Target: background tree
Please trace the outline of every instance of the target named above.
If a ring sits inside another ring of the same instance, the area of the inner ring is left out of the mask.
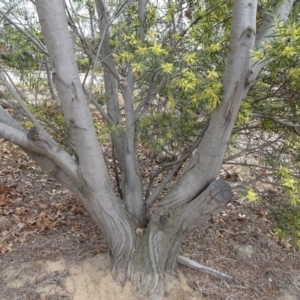
[[[23,99],[2,73],[0,79],[13,98],[5,101],[5,108],[0,106],[0,136],[20,146],[44,171],[53,176],[83,202],[96,224],[101,228],[109,247],[113,276],[122,284],[129,278],[138,290],[158,299],[165,290],[167,282],[172,282],[177,270],[177,262],[180,246],[186,235],[223,209],[232,197],[231,187],[224,181],[217,178],[223,163],[242,163],[255,171],[264,170],[261,179],[272,177],[281,181],[289,196],[297,200],[296,165],[292,168],[263,159],[284,149],[284,142],[290,140],[293,144],[286,148],[285,162],[295,158],[297,145],[295,136],[298,132],[296,102],[283,103],[280,94],[286,95],[295,88],[293,79],[282,87],[276,71],[282,76],[287,70],[278,69],[278,63],[295,65],[298,42],[297,6],[293,6],[294,1],[262,1],[257,7],[257,1],[213,1],[179,1],[153,2],[143,1],[105,2],[101,0],[72,2],[35,0],[43,37],[23,20],[20,25],[12,12],[19,5],[3,2],[0,15],[26,38],[33,52],[42,52],[46,77],[53,100],[57,93],[63,116],[59,111],[45,116],[52,109],[49,104],[41,115],[27,98]],[[104,131],[111,136],[112,156],[108,159],[104,154],[99,141],[105,140]],[[107,124],[98,125],[91,103],[100,113]],[[284,75],[296,80],[299,70],[295,67]],[[252,157],[263,154],[261,163],[245,160],[250,153]],[[103,86],[95,83],[95,76],[103,72]],[[253,189],[248,189],[247,197],[253,200],[256,196]],[[87,72],[82,85],[79,69]],[[150,169],[140,167],[151,159]],[[52,69],[47,72],[48,58]],[[4,43],[10,36],[3,36]],[[4,59],[3,64],[12,67]],[[140,154],[146,151],[149,157]],[[56,89],[52,89],[52,78]],[[21,107],[24,113],[17,113]]]

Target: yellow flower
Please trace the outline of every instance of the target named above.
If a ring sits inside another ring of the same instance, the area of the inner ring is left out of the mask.
[[[257,194],[252,190],[254,189],[249,189],[247,193],[247,196],[246,197],[248,201],[253,203],[258,201]]]
[[[207,78],[211,79],[215,79],[219,77],[218,76],[217,72],[215,72],[215,68],[213,69],[208,71],[207,74]]]
[[[167,73],[168,74],[172,73],[173,68],[173,64],[171,63],[165,63],[161,64],[161,66],[163,73]]]
[[[296,79],[300,77],[300,68],[291,68],[289,72],[290,77],[294,78]]]
[[[154,55],[158,56],[167,54],[167,51],[163,49],[161,44],[155,43],[154,44],[151,48],[151,49],[154,54]]]
[[[184,56],[183,60],[187,63],[190,64],[194,64],[196,61],[196,54],[194,53],[190,54],[188,54]]]
[[[282,52],[282,55],[288,57],[294,56],[297,52],[296,51],[294,47],[290,46],[286,46]]]

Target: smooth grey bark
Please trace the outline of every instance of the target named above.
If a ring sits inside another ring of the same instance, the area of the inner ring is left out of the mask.
[[[112,53],[108,43],[109,39],[109,31],[107,27],[109,23],[107,10],[103,0],[95,0],[99,21],[99,25],[102,36],[103,42],[101,50],[101,54],[105,85],[107,109],[109,117],[114,121],[116,126],[122,124],[121,113],[120,115],[119,89],[124,100],[125,108],[125,129],[116,129],[115,133],[112,137],[121,171],[121,177],[123,197],[128,212],[134,216],[142,226],[146,226],[146,211],[145,204],[143,200],[142,185],[139,172],[139,166],[136,157],[135,125],[133,102],[132,94],[133,90],[129,88],[130,74],[127,74],[128,70],[124,70],[125,74],[118,74],[114,61],[112,57]]]
[[[61,103],[62,108],[70,135],[75,146],[79,160],[76,171],[77,175],[83,186],[80,190],[83,196],[82,200],[94,220],[102,230],[110,249],[110,254],[112,261],[112,268],[116,278],[121,283],[125,281],[127,266],[131,257],[132,249],[135,243],[134,224],[132,217],[130,217],[119,199],[115,196],[110,182],[108,176],[102,152],[94,128],[91,114],[87,105],[80,81],[79,74],[76,63],[72,42],[69,35],[63,1],[57,0],[51,1],[43,0],[37,0],[36,4],[39,18],[49,54],[50,61],[54,80]]]
[[[195,228],[204,224],[215,214],[221,211],[231,201],[232,193],[230,186],[224,180],[213,180],[205,190],[186,205],[174,207],[154,208],[151,214],[151,218],[141,243],[134,253],[134,258],[131,262],[129,270],[130,277],[134,285],[139,286],[155,299],[155,296],[161,294],[170,278],[177,274],[177,260],[181,244],[186,236]]]
[[[217,175],[220,169],[222,162],[233,127],[236,116],[242,101],[248,93],[249,89],[254,83],[260,71],[266,65],[252,60],[251,59],[249,50],[253,49],[255,45],[259,46],[263,40],[270,42],[270,37],[268,36],[272,30],[274,22],[269,19],[264,22],[258,30],[260,33],[256,42],[256,19],[257,1],[238,1],[236,0],[233,7],[230,46],[226,68],[223,77],[223,84],[224,90],[221,104],[213,113],[207,130],[195,154],[190,161],[185,169],[184,174],[164,199],[160,203],[162,206],[183,204],[187,202],[207,186]],[[280,16],[282,20],[286,20],[291,9],[294,1],[287,0],[278,7],[276,11],[276,16]]]
[[[58,101],[59,101],[56,94],[52,80],[52,78],[49,64],[48,59],[48,57],[45,57],[44,62],[45,67],[46,71],[47,78],[47,82],[52,99],[53,100],[57,101],[58,106],[59,105]]]
[[[147,7],[147,0],[142,0],[138,1],[138,13],[140,22],[139,31],[140,38],[143,42],[145,38],[145,30],[144,26],[145,15]]]

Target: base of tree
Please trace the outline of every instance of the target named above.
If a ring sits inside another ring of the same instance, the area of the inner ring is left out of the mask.
[[[17,291],[29,293],[37,299],[53,298],[58,299],[68,298],[76,300],[88,299],[89,300],[97,300],[101,299],[110,300],[147,300],[147,297],[138,293],[133,289],[130,281],[126,281],[124,286],[119,285],[112,277],[110,269],[110,261],[107,254],[100,254],[82,261],[73,261],[71,265],[70,262],[64,259],[60,259],[55,261],[46,260],[38,260],[22,263],[17,265],[13,263],[3,270],[0,271],[0,278],[3,279],[2,289],[3,295],[9,295],[9,299],[14,299],[18,297]],[[199,300],[199,295],[195,293],[192,289],[188,287],[182,274],[181,273],[176,281],[176,285],[169,289],[168,294],[161,300],[180,300],[184,299],[193,300]],[[59,284],[56,284],[52,279],[59,278]],[[160,299],[156,297],[151,299]]]

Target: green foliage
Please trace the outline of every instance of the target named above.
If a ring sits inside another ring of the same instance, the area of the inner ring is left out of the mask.
[[[139,124],[140,138],[143,145],[153,153],[157,155],[164,154],[164,156],[179,154],[184,149],[188,147],[203,125],[198,123],[191,115],[187,115],[186,118],[179,118],[176,113],[175,114],[172,110],[163,112],[156,111],[146,116]]]
[[[141,102],[146,95],[147,88],[155,73],[158,84],[157,94],[163,101],[157,105],[151,106],[149,116],[139,124],[140,138],[142,142],[151,140],[151,148],[162,151],[166,145],[177,152],[183,151],[194,140],[202,126],[193,118],[197,115],[204,123],[216,107],[220,104],[222,91],[221,75],[225,67],[226,54],[223,49],[228,42],[229,27],[229,20],[225,18],[231,14],[230,6],[224,6],[222,1],[218,1],[213,5],[197,0],[194,5],[195,12],[191,19],[185,19],[186,23],[182,31],[176,29],[170,30],[170,22],[178,22],[177,12],[183,8],[176,2],[169,1],[159,7],[152,4],[148,6],[143,28],[145,32],[145,39],[140,40],[139,29],[140,23],[137,12],[137,3],[133,3],[126,8],[124,13],[117,23],[113,24],[112,30],[113,34],[110,44],[114,49],[114,57],[121,70],[126,69],[130,64],[137,80],[135,88],[138,92],[135,98],[136,106]]]
[[[300,205],[300,179],[295,176],[291,173],[291,170],[285,167],[281,167],[278,172],[278,175],[281,181],[281,183],[284,192],[289,201],[291,206],[295,206]]]
[[[90,62],[88,58],[86,57],[79,57],[78,59],[77,57],[77,61],[78,69],[81,71],[86,71],[88,70],[90,66]]]
[[[3,43],[7,44],[8,48],[7,55],[5,60],[5,64],[10,68],[16,69],[22,73],[24,77],[29,71],[38,69],[44,58],[44,55],[40,53],[34,45],[26,39],[25,39],[23,34],[21,34],[18,30],[11,26],[8,26],[2,33],[2,39]],[[37,32],[31,32],[32,35],[36,35],[40,37],[40,34]]]
[[[275,232],[281,239],[286,240],[292,240],[297,248],[300,249],[300,205],[294,206],[289,204],[285,204],[282,208],[277,208],[270,213],[271,218],[276,225],[275,228]]]
[[[251,117],[252,109],[250,103],[245,99],[241,106],[237,116],[236,125],[238,126],[249,123],[250,119],[251,121]]]

